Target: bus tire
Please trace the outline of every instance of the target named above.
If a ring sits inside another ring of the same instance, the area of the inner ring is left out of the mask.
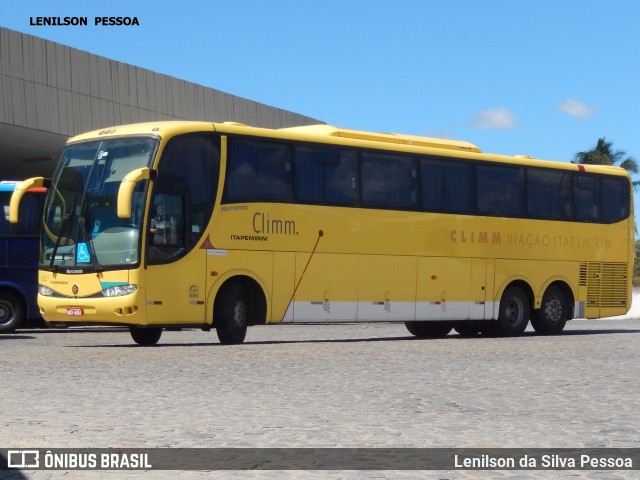
[[[12,333],[23,324],[26,316],[25,306],[20,297],[13,293],[8,291],[0,291],[0,333]]]
[[[214,319],[217,335],[221,344],[228,345],[242,344],[246,336],[249,314],[248,307],[248,302],[244,287],[240,282],[235,282],[223,287],[219,293],[215,304],[214,313]]]
[[[432,339],[445,337],[453,328],[452,324],[447,322],[431,321],[409,321],[404,323],[408,331],[413,335],[418,338],[426,339],[430,338]]]
[[[529,321],[530,311],[529,299],[523,290],[517,286],[511,286],[506,289],[503,294],[500,303],[498,319],[498,325],[501,332],[504,336],[519,336],[525,331]]]
[[[162,328],[158,327],[142,327],[130,326],[129,329],[132,338],[138,345],[145,346],[153,346],[157,344],[162,334]]]
[[[568,300],[563,290],[557,286],[551,285],[545,292],[543,296],[540,309],[534,311],[531,320],[532,327],[538,334],[547,335],[556,335],[562,332],[571,314]]]

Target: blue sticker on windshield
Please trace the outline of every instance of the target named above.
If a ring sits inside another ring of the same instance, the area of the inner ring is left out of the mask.
[[[90,262],[90,257],[87,245],[86,243],[79,243],[77,246],[77,262],[80,263],[86,263]]]

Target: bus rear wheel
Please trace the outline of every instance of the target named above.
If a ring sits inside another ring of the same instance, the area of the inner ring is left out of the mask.
[[[144,346],[152,346],[157,344],[162,334],[162,328],[158,327],[152,327],[148,328],[142,327],[130,326],[129,330],[133,340],[139,345]]]
[[[451,323],[435,321],[409,321],[404,323],[409,332],[418,338],[425,338],[423,339],[432,338],[444,338],[453,328]]]
[[[248,301],[243,285],[237,281],[224,287],[220,292],[216,301],[214,312],[214,321],[218,338],[221,344],[228,345],[241,344],[244,340],[246,335],[248,323]]]
[[[22,325],[25,319],[25,308],[23,303],[18,296],[11,292],[5,291],[0,292],[0,333],[9,333],[13,332]]]
[[[531,320],[532,326],[537,333],[545,335],[556,335],[562,332],[570,315],[570,307],[565,294],[562,289],[556,286],[550,286],[543,296],[540,309],[534,311]]]
[[[529,322],[530,312],[529,299],[523,290],[517,286],[511,286],[506,289],[503,294],[500,303],[498,319],[498,326],[502,334],[506,336],[517,336],[522,334],[525,330]]]

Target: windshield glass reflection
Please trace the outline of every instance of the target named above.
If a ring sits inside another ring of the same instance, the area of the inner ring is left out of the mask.
[[[40,264],[53,269],[69,266],[100,269],[132,265],[139,262],[139,240],[147,181],[139,182],[136,186],[133,194],[131,218],[122,219],[117,217],[117,197],[120,184],[125,175],[138,168],[150,166],[157,146],[157,141],[151,138],[122,138],[118,139],[92,141],[69,146],[65,149],[61,162],[54,176],[45,207]]]

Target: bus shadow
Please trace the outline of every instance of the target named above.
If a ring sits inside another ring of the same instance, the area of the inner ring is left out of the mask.
[[[607,329],[603,330],[570,330],[566,331],[558,336],[587,335],[613,334],[637,333],[640,333],[640,329]]]
[[[534,332],[526,332],[519,337],[511,337],[484,335],[471,336],[473,337],[459,335],[454,333],[441,338],[418,338],[411,335],[394,337],[382,337],[350,339],[290,340],[245,341],[242,345],[249,345],[254,344],[259,345],[297,343],[346,343],[400,341],[450,341],[476,339],[480,340],[495,339],[511,339],[537,337],[550,337],[554,336],[540,335]],[[632,333],[640,333],[640,330],[615,329],[609,330],[599,330],[595,331],[585,330],[568,331],[554,337],[585,335],[602,335]],[[165,344],[172,346],[174,344]]]
[[[326,343],[350,343],[373,342],[398,341],[406,341],[417,340],[413,337],[381,337],[350,339],[328,339],[294,340],[276,340],[254,341],[246,341],[235,346],[258,345],[289,344]],[[181,343],[174,342],[170,343],[162,343],[161,339],[159,343],[151,347],[153,348],[190,347],[212,346],[225,347],[231,347],[234,345],[223,345],[216,341],[207,342]],[[71,347],[78,348],[139,348],[141,347],[133,342],[129,344],[114,344],[92,345],[76,345]]]
[[[528,331],[517,337],[508,337],[497,335],[486,335],[466,336],[455,334],[449,335],[443,339],[459,340],[476,339],[487,339],[491,338],[496,339],[538,338],[550,338],[554,337],[559,338],[569,336],[591,336],[600,335],[623,334],[629,334],[640,333],[640,329],[612,329],[592,330],[588,330],[568,330],[556,335],[545,335],[539,334],[533,331]]]
[[[71,333],[75,334],[84,333],[128,333],[128,329],[120,327],[100,327],[88,328],[84,327],[78,328],[66,328],[55,327],[51,328],[29,329],[29,333],[46,334],[57,334],[64,333],[66,334]]]
[[[605,330],[580,330],[566,331],[559,335],[545,336],[532,332],[525,332],[521,337],[477,336],[471,337],[452,334],[442,338],[430,339],[420,339],[411,335],[403,336],[332,339],[280,340],[246,341],[237,346],[260,345],[308,344],[321,344],[325,343],[336,344],[344,344],[367,343],[401,341],[448,341],[481,340],[495,339],[500,340],[556,337],[560,338],[564,336],[588,336],[622,334],[635,334],[640,333],[640,329],[609,329]],[[206,342],[187,343],[177,342],[165,343],[161,341],[152,348],[198,347],[209,346],[228,347],[216,341]],[[77,345],[71,347],[78,348],[140,348],[138,344],[133,343],[123,344]]]
[[[7,457],[0,451],[0,467],[2,467],[0,478],[11,480],[28,480],[29,477],[24,474],[23,471],[16,467],[16,468],[12,467],[12,470],[5,470],[8,465],[9,459],[7,453]]]

